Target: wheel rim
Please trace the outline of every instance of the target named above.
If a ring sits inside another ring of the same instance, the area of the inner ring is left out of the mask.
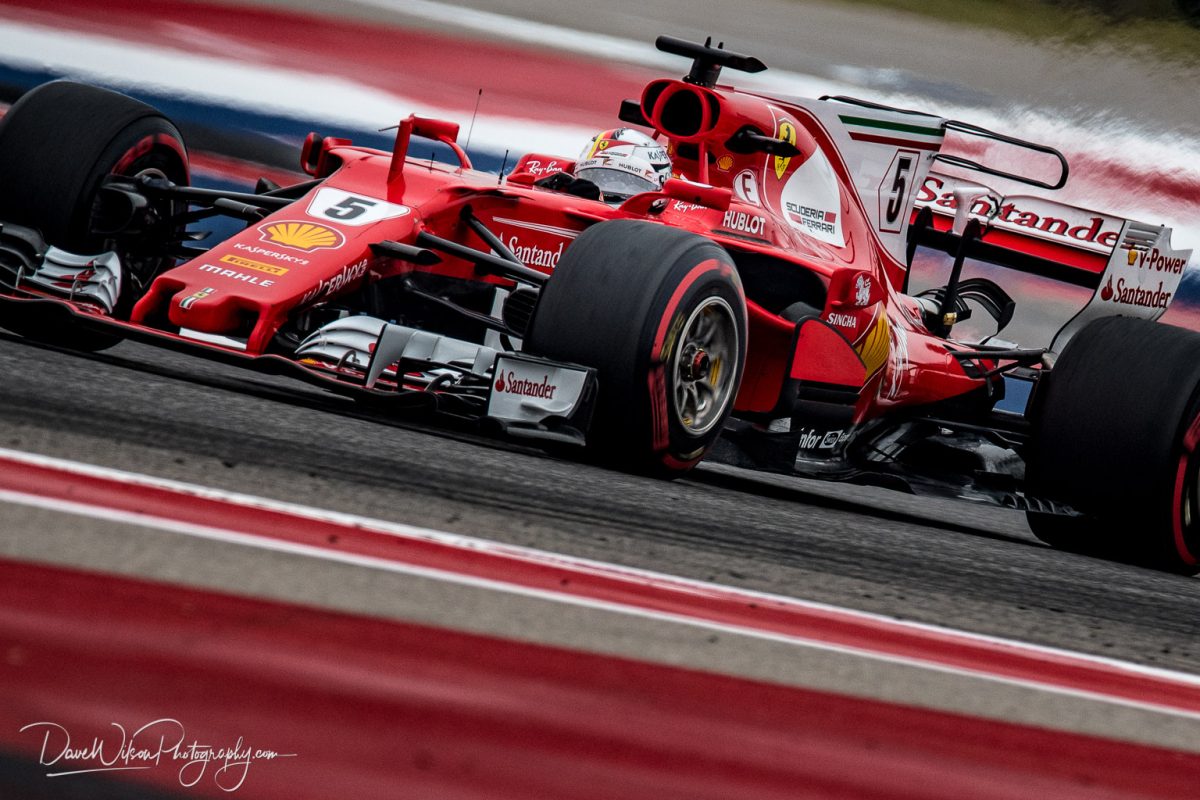
[[[733,310],[723,298],[715,296],[708,298],[693,310],[684,326],[672,356],[671,369],[675,416],[680,425],[691,435],[702,435],[716,425],[732,398],[739,350],[738,329]]]

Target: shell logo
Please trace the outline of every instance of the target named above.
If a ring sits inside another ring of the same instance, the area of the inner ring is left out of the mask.
[[[258,228],[262,241],[280,246],[305,252],[310,252],[320,249],[337,249],[345,243],[345,236],[340,232],[320,224],[298,221],[280,221],[263,225]]]

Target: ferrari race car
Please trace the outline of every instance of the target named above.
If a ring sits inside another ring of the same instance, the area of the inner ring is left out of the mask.
[[[0,326],[30,338],[91,352],[130,339],[297,378],[386,407],[437,411],[512,437],[577,444],[604,464],[671,477],[709,457],[751,468],[986,501],[1026,511],[1035,535],[1054,546],[1183,573],[1200,571],[1200,334],[1156,322],[1176,291],[1191,252],[1173,250],[1170,230],[1031,197],[1005,196],[967,178],[979,173],[1052,191],[1066,183],[1068,164],[1055,150],[965,123],[846,97],[773,97],[717,84],[722,69],[759,72],[763,62],[717,47],[660,36],[658,49],[692,59],[686,78],[654,80],[618,110],[621,122],[649,131],[669,152],[675,174],[658,187],[611,202],[565,157],[526,153],[507,176],[474,171],[453,122],[410,116],[399,123],[391,154],[311,134],[300,155],[308,182],[237,192],[191,188],[187,153],[177,129],[153,108],[115,92],[70,82],[46,83],[18,99],[0,124]],[[1082,309],[1038,347],[997,338],[1020,309],[1004,288],[975,269],[981,263],[1084,291]],[[1049,180],[1000,168],[979,153],[994,145],[1018,149],[1054,165]],[[244,221],[244,230],[203,250],[194,224],[218,214]],[[454,154],[450,164],[409,155],[414,137],[440,142]],[[934,254],[947,266],[934,285],[919,289],[912,274]],[[949,136],[982,146],[943,153]]]

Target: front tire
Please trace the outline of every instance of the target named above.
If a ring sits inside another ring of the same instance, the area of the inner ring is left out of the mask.
[[[600,389],[587,447],[602,460],[619,468],[671,477],[683,474],[701,460],[719,435],[733,407],[745,361],[747,326],[744,294],[733,262],[725,249],[698,235],[650,222],[621,220],[598,223],[581,234],[562,258],[542,292],[524,346],[531,353],[597,368]]]
[[[150,173],[186,186],[189,181],[188,157],[179,130],[151,106],[116,92],[66,81],[57,81],[34,88],[17,100],[0,123],[0,221],[38,229],[47,243],[77,254],[92,254],[115,248],[123,265],[122,290],[113,315],[124,318],[155,276],[174,263],[158,242],[131,237],[117,242],[92,232],[100,183],[110,174],[133,176]],[[122,340],[116,335],[82,331],[40,318],[36,306],[0,320],[3,326],[34,339],[91,351],[105,349]],[[168,216],[177,210],[172,203],[150,212]]]
[[[1033,442],[1027,461],[1029,486],[1035,494],[1069,504],[1083,516],[1069,517],[1029,512],[1030,529],[1042,540],[1061,549],[1182,574],[1200,573],[1200,357],[1200,333],[1128,317],[1108,317],[1093,322],[1073,337],[1038,389],[1032,416]]]

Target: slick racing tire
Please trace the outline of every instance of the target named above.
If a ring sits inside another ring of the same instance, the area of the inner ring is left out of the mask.
[[[66,81],[55,81],[30,90],[15,103],[0,122],[0,221],[38,229],[47,243],[76,254],[95,254],[114,249],[123,263],[122,290],[113,315],[124,318],[158,273],[174,264],[161,243],[141,237],[107,239],[92,232],[100,182],[109,174],[134,176],[148,174],[166,178],[181,186],[189,183],[189,160],[179,131],[153,107],[116,92]],[[92,352],[118,343],[122,337],[107,333],[87,332],[62,323],[59,315],[41,320],[36,304],[14,316],[0,318],[0,325],[32,338]],[[168,201],[148,212],[162,216],[181,210],[178,204]]]
[[[565,253],[542,291],[525,342],[525,350],[548,358],[595,367],[599,373],[597,404],[588,438],[588,450],[605,463],[623,469],[671,477],[682,474],[699,462],[720,434],[738,392],[745,360],[747,333],[745,299],[738,274],[727,251],[699,235],[644,221],[619,220],[598,223],[581,234]]]
[[[1027,459],[1027,482],[1034,495],[1066,503],[1083,515],[1076,517],[1030,512],[1027,516],[1034,535],[1057,548],[1182,574],[1200,573],[1200,381],[1200,333],[1124,316],[1096,320],[1074,336],[1038,387],[1031,416],[1033,437]]]

